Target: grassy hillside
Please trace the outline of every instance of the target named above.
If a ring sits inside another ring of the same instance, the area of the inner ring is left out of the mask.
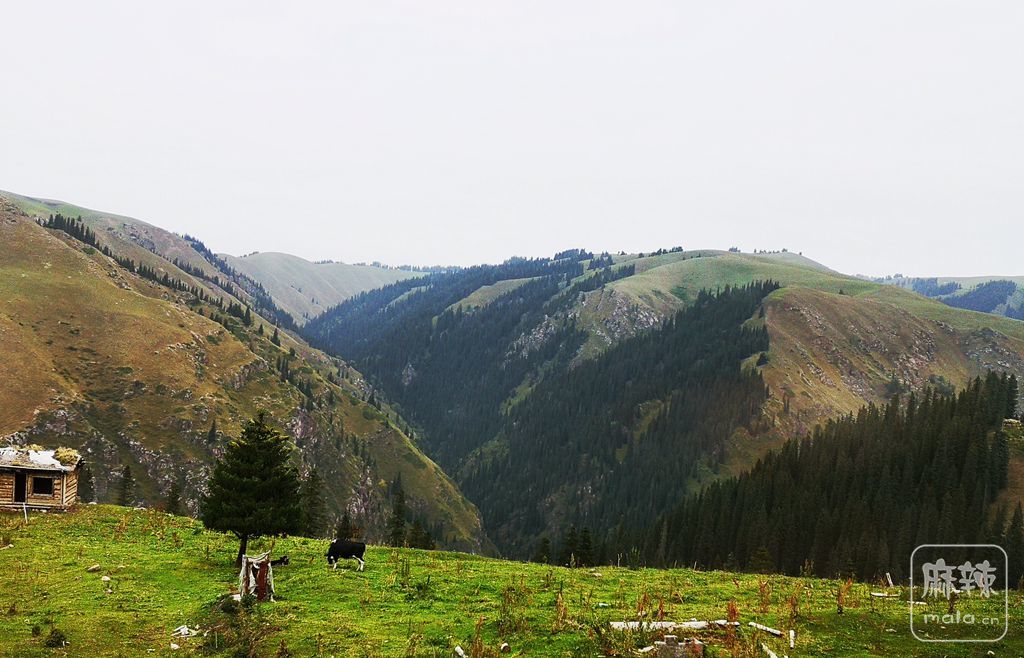
[[[123,466],[131,467],[140,501],[159,502],[175,480],[184,479],[185,500],[193,511],[211,461],[257,410],[264,409],[297,441],[304,470],[316,466],[327,482],[326,498],[334,512],[346,506],[357,516],[378,520],[388,514],[387,483],[401,476],[413,513],[439,530],[438,539],[451,546],[488,551],[477,513],[443,472],[413,444],[389,409],[376,410],[364,401],[370,390],[358,372],[282,332],[280,347],[270,341],[273,328],[259,316],[248,326],[212,304],[133,274],[97,251],[62,232],[41,227],[14,203],[0,199],[0,354],[0,437],[52,446],[64,443],[81,449],[89,461],[100,500],[113,500]],[[99,234],[116,252],[127,244]],[[207,434],[215,420],[220,433],[211,441]],[[173,267],[154,253],[138,248],[151,258]]]
[[[674,503],[681,490],[693,490],[715,478],[744,472],[769,450],[826,420],[928,385],[949,391],[992,369],[1024,375],[1024,322],[950,307],[906,290],[839,274],[796,253],[750,254],[714,251],[664,251],[651,255],[606,257],[576,252],[569,258],[508,263],[430,277],[416,294],[407,294],[405,284],[379,289],[318,317],[303,329],[311,339],[358,364],[423,431],[425,444],[483,511],[492,538],[510,555],[527,556],[539,538],[510,523],[541,527],[554,538],[570,523],[593,526],[602,540],[609,538],[625,500],[638,505],[624,516],[633,523],[644,524],[644,513]],[[723,392],[737,387],[701,388],[667,366],[667,355],[680,346],[715,340],[713,330],[680,343],[656,328],[679,311],[692,307],[700,292],[771,279],[782,287],[729,322],[767,329],[768,343],[736,357],[767,383],[768,398],[748,402],[756,407],[748,422],[730,418],[692,435],[690,419],[707,419],[728,405]],[[659,359],[637,370],[612,365],[606,357],[639,333],[656,342]],[[599,413],[574,416],[590,402],[615,390],[602,411],[641,390],[652,397],[632,400],[601,428],[588,425]],[[666,456],[640,469],[623,466],[625,457],[650,449],[655,433],[667,441],[656,449],[686,462],[653,477],[671,461]],[[587,381],[567,385],[569,372],[592,372]],[[575,403],[554,403],[565,389],[578,396]],[[649,478],[619,491],[612,487],[628,478]],[[639,385],[665,381],[656,394]],[[575,463],[567,474],[558,470],[564,463]],[[572,455],[558,452],[573,445]]]
[[[907,277],[897,275],[878,279],[877,281],[921,293],[954,307],[971,309],[1001,316],[1005,316],[1019,320],[1024,320],[1024,276],[931,277],[933,278]]]
[[[883,400],[894,375],[906,390],[944,379],[957,387],[988,369],[1007,370],[1024,376],[1024,322],[953,308],[903,289],[841,275],[796,254],[739,254],[716,252],[685,252],[638,260],[638,274],[609,284],[606,290],[591,293],[600,303],[588,303],[590,307],[627,309],[633,317],[648,312],[660,318],[686,304],[700,290],[770,278],[779,281],[784,287],[768,299],[766,320],[771,338],[768,364],[762,368],[764,376],[775,393],[780,410],[783,396],[790,396],[794,417],[783,419],[786,426],[802,429],[836,414],[854,411],[866,402]],[[582,313],[591,335],[590,347],[612,342],[605,326],[613,320],[612,313]]]
[[[273,556],[290,555],[292,565],[275,569],[276,602],[263,604],[253,613],[224,613],[216,602],[238,585],[231,563],[236,544],[230,536],[205,532],[196,521],[152,511],[102,506],[84,506],[64,515],[33,515],[26,526],[17,515],[0,515],[0,534],[14,545],[0,552],[7,567],[0,571],[0,655],[18,657],[60,655],[130,656],[139,655],[234,655],[240,644],[257,656],[451,656],[457,644],[472,656],[497,656],[500,643],[508,642],[511,656],[626,656],[655,639],[655,634],[609,632],[608,621],[722,619],[734,600],[741,625],[734,654],[729,654],[725,631],[697,631],[709,645],[708,655],[764,656],[757,647],[762,641],[782,655],[885,656],[978,656],[977,645],[922,644],[910,635],[906,603],[898,599],[873,600],[869,592],[885,589],[877,585],[852,584],[842,615],[836,613],[836,581],[714,572],[613,568],[571,569],[496,560],[464,554],[369,547],[366,572],[356,572],[350,564],[330,571],[323,556],[326,543],[303,539],[262,540],[253,550],[273,548]],[[1024,650],[1020,627],[1014,627],[1000,643],[983,646],[997,655],[1020,655]],[[747,626],[750,621],[797,632],[795,651],[784,647],[781,640]],[[43,645],[54,628],[70,643],[64,650],[51,650]],[[192,638],[173,638],[171,632],[184,623],[209,634]],[[1024,600],[1017,591],[1011,594],[1011,610],[1020,610]],[[963,601],[959,609],[969,611],[976,602]],[[907,598],[906,587],[888,590]],[[789,598],[798,600],[794,615]]]
[[[109,245],[115,253],[151,267],[161,274],[167,273],[174,278],[196,285],[213,294],[230,296],[230,292],[212,283],[211,279],[221,274],[217,269],[180,236],[137,219],[85,208],[61,201],[27,197],[0,190],[0,198],[4,198],[18,210],[32,217],[43,219],[54,213],[60,213],[66,216],[79,217],[96,233],[102,243]],[[175,260],[203,273],[203,277],[191,275],[175,265]]]
[[[325,310],[363,291],[381,287],[400,280],[420,275],[416,272],[371,266],[340,263],[314,263],[293,255],[271,252],[260,252],[242,257],[221,255],[231,266],[263,284],[280,306],[287,311],[300,323],[321,313]]]

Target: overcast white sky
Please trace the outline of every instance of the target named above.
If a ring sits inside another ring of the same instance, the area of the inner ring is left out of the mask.
[[[196,234],[219,252],[285,251],[312,259],[465,264],[552,253],[568,247],[636,251],[675,246],[756,249],[789,247],[845,272],[966,275],[1024,273],[1024,3],[1014,0],[701,1],[375,1],[362,3],[8,2],[0,18],[0,189],[63,200],[144,219],[169,229]]]

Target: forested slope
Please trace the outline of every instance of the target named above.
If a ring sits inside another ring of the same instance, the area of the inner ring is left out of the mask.
[[[477,550],[488,550],[475,507],[466,501],[452,481],[411,442],[391,409],[368,401],[373,389],[348,365],[313,349],[257,313],[239,284],[220,271],[221,285],[187,271],[136,244],[133,250],[98,224],[56,216],[29,217],[16,202],[0,196],[0,352],[0,436],[17,442],[79,447],[88,461],[95,497],[108,502],[118,497],[127,467],[134,481],[129,500],[161,505],[175,483],[182,487],[186,508],[194,510],[210,464],[246,420],[261,409],[268,411],[296,442],[304,475],[317,468],[332,516],[347,508],[372,537],[381,537],[390,511],[389,484],[401,478],[413,517],[421,519],[443,544]]]

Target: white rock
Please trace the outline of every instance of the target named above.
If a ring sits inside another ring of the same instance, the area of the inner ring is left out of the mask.
[[[179,645],[175,643],[171,643],[169,647],[173,650],[177,650],[181,648],[180,647]]]
[[[105,575],[101,577],[101,581],[106,582],[108,582],[112,579],[108,576]]]

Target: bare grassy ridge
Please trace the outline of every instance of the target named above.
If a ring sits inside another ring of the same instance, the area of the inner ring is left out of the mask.
[[[307,317],[312,318],[329,308],[361,292],[383,286],[424,273],[404,270],[387,269],[379,267],[341,263],[314,263],[293,255],[269,252],[263,252],[243,257],[222,255],[232,267],[262,283],[278,305],[292,315],[301,325]]]
[[[273,547],[274,556],[289,554],[292,565],[274,569],[278,598],[243,620],[257,655],[274,656],[283,643],[295,656],[451,656],[457,644],[470,653],[475,638],[482,655],[496,655],[500,643],[509,642],[512,656],[571,656],[626,655],[655,638],[649,634],[626,635],[608,632],[608,620],[726,618],[729,601],[736,601],[743,626],[739,634],[737,656],[754,641],[764,641],[781,655],[894,656],[930,655],[959,656],[977,655],[976,645],[922,645],[910,635],[906,603],[893,599],[872,601],[868,593],[881,587],[852,584],[841,616],[836,610],[837,581],[686,570],[570,569],[490,559],[466,554],[369,547],[366,572],[358,573],[349,565],[329,571],[324,559],[326,541],[292,539],[262,540],[252,551]],[[14,546],[0,552],[0,655],[33,656],[61,655],[43,646],[53,627],[68,639],[67,655],[199,655],[205,643],[213,655],[233,655],[234,632],[229,625],[207,638],[173,639],[170,632],[184,623],[209,629],[226,618],[210,609],[238,582],[231,563],[236,543],[232,536],[205,532],[197,521],[153,511],[85,505],[66,515],[33,515],[27,526],[15,515],[0,515],[0,536],[9,537]],[[782,641],[746,626],[752,620],[772,627],[798,630],[796,651],[782,647]],[[999,655],[1022,655],[1024,643],[1019,627],[1013,627],[1004,642],[984,646]],[[720,655],[728,655],[725,632],[700,633]],[[1024,607],[1020,593],[1011,595],[1011,621]],[[171,641],[182,647],[172,652]]]

